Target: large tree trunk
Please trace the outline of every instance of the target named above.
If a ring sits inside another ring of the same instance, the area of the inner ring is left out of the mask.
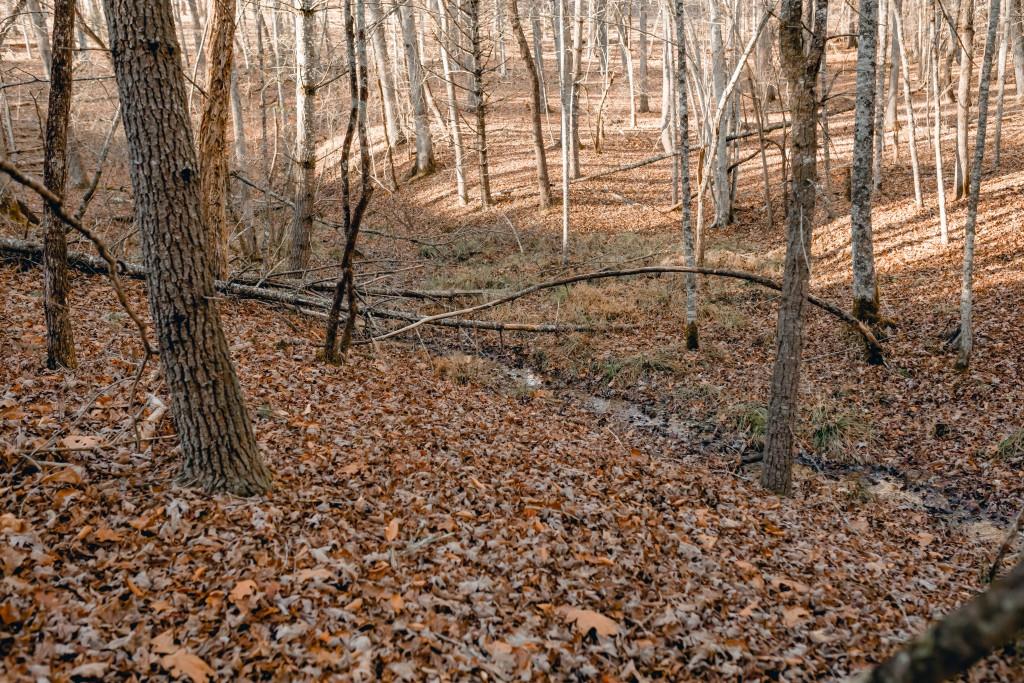
[[[530,86],[530,111],[534,148],[535,161],[537,165],[538,193],[540,208],[547,209],[551,203],[550,186],[544,145],[541,112],[542,91],[537,67],[531,54],[530,46],[526,38],[519,15],[517,0],[510,0],[510,19],[514,35],[517,42],[522,60],[525,64]]]
[[[988,106],[993,56],[996,47],[1000,0],[991,0],[988,28],[984,53],[979,80],[979,105],[975,146],[971,170],[965,231],[960,308],[960,322],[959,353],[956,365],[961,369],[965,369],[969,366],[973,345],[972,315],[973,311],[973,267],[977,214],[980,192],[980,186],[984,156]]]
[[[231,78],[233,66],[233,50],[235,27],[235,0],[212,0],[213,7],[206,86],[207,96],[200,121],[198,150],[200,167],[200,190],[204,222],[209,232],[208,245],[211,252],[217,279],[224,279],[228,272],[230,227],[227,218],[227,187],[228,169],[227,130],[231,92]]]
[[[789,84],[792,127],[790,144],[791,172],[787,202],[787,242],[783,286],[778,319],[776,356],[771,387],[765,450],[761,480],[763,487],[787,496],[792,490],[792,444],[799,403],[799,378],[803,331],[801,316],[809,284],[812,236],[816,199],[817,167],[817,84],[826,31],[828,0],[817,0],[811,43],[806,51],[802,18],[803,0],[783,0],[779,17],[780,52],[783,69]]]
[[[879,0],[860,0],[859,17],[854,136],[851,173],[851,219],[853,287],[853,312],[858,319],[870,323],[877,320],[879,305],[873,253],[872,216],[872,183],[875,148],[876,70]]]
[[[316,164],[315,151],[316,134],[315,127],[316,69],[315,34],[316,20],[313,0],[297,0],[295,19],[296,87],[296,109],[295,158],[297,168],[295,196],[295,207],[291,229],[289,255],[289,270],[302,270],[307,267],[310,259],[314,209]]]
[[[425,77],[421,64],[417,47],[416,28],[413,9],[409,6],[409,0],[400,0],[399,11],[410,84],[409,92],[414,115],[415,131],[415,162],[410,172],[410,177],[418,177],[430,174],[435,170],[435,164],[426,98],[425,93]]]
[[[242,495],[258,494],[270,489],[271,475],[261,459],[220,320],[214,288],[214,267],[207,248],[208,233],[202,221],[196,154],[186,105],[180,53],[169,0],[105,0],[111,51],[129,152],[136,221],[141,237],[151,310],[159,343],[160,356],[183,457],[180,480],[212,492],[222,491]]]
[[[44,182],[47,188],[60,197],[64,195],[67,164],[67,138],[73,78],[72,68],[75,15],[75,0],[54,0],[53,50],[50,71],[50,84],[46,130],[44,169]],[[44,207],[43,221],[44,243],[44,310],[47,332],[47,366],[51,369],[62,367],[72,368],[77,366],[68,301],[69,289],[65,227],[47,203]]]

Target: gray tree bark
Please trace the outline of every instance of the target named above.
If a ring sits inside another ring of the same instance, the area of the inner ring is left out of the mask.
[[[530,111],[534,148],[535,161],[537,165],[538,191],[539,204],[541,209],[547,209],[551,205],[550,183],[548,173],[541,118],[541,107],[542,91],[537,65],[531,55],[531,50],[526,38],[521,22],[517,0],[510,0],[510,11],[509,15],[514,35],[520,51],[520,55],[525,65],[530,86]]]
[[[809,285],[811,244],[817,191],[817,92],[818,72],[824,48],[827,20],[828,0],[816,0],[814,20],[809,45],[804,41],[803,0],[783,0],[779,15],[780,52],[783,69],[789,85],[792,127],[790,144],[791,172],[787,202],[787,243],[782,292],[778,318],[776,358],[773,371],[761,484],[767,489],[788,496],[792,490],[792,444],[799,403],[799,381],[803,331],[801,316]]]
[[[385,32],[385,20],[381,9],[380,0],[366,0],[366,11],[370,26],[370,34],[374,56],[374,60],[381,89],[385,123],[388,144],[393,147],[405,141],[405,135],[399,120],[396,90],[393,75],[388,63],[389,52]]]
[[[676,89],[678,101],[679,121],[676,147],[678,153],[681,212],[682,246],[684,265],[691,268],[696,267],[696,252],[694,234],[691,218],[691,199],[689,161],[690,146],[689,141],[688,95],[686,84],[686,21],[685,0],[675,0],[676,40]],[[686,347],[691,350],[697,349],[699,344],[697,323],[698,305],[696,276],[691,272],[683,276],[686,295],[686,321],[684,334]]]
[[[315,47],[316,11],[313,0],[296,0],[295,14],[296,94],[295,158],[296,170],[295,207],[291,229],[288,266],[290,270],[302,270],[307,267],[310,259],[315,197],[315,176],[316,170],[315,145],[316,51]]]
[[[407,0],[400,0],[398,7],[400,17],[410,84],[409,93],[414,116],[415,132],[415,162],[409,173],[410,177],[420,177],[432,173],[435,169],[435,163],[428,111],[425,93],[425,76],[421,65],[416,36],[416,27],[414,13]]]

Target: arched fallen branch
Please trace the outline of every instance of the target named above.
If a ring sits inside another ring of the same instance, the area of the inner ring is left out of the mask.
[[[722,277],[752,282],[776,291],[781,291],[781,284],[769,278],[748,272],[702,267],[668,266],[652,266],[623,270],[607,270],[575,275],[539,283],[497,299],[461,309],[428,316],[385,334],[374,337],[372,341],[381,341],[410,331],[424,324],[430,324],[446,319],[466,315],[507,303],[542,290],[581,282],[636,275],[670,273],[692,273],[700,275]],[[883,362],[881,345],[870,328],[850,314],[837,306],[808,293],[807,301],[854,328],[864,338],[870,360],[874,365]]]

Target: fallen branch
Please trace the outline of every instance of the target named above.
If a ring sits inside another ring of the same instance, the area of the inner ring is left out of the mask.
[[[214,287],[218,292],[239,298],[248,299],[292,307],[305,315],[320,318],[322,314],[315,311],[327,310],[329,303],[327,299],[275,287],[250,285],[237,282],[217,280]],[[601,327],[554,324],[508,323],[479,320],[441,320],[427,322],[431,325],[456,328],[544,333],[588,332],[605,331],[623,331],[631,328],[621,326]],[[0,236],[0,251],[24,257],[42,258],[42,246],[36,243]],[[108,273],[109,269],[106,261],[90,255],[77,252],[68,252],[68,265],[89,273]],[[387,309],[377,309],[371,307],[364,310],[368,316],[414,323],[423,321],[425,317],[409,312]],[[141,265],[117,260],[116,267],[119,273],[133,279],[144,280],[147,272]]]
[[[380,341],[404,333],[422,325],[487,309],[503,304],[542,290],[580,282],[609,278],[648,274],[671,273],[691,273],[708,276],[724,277],[752,282],[776,291],[781,291],[782,285],[774,280],[752,273],[703,267],[667,266],[652,266],[626,270],[610,271],[601,271],[576,275],[536,284],[516,292],[494,300],[466,308],[425,317],[406,326],[374,338],[374,341]],[[871,358],[881,360],[882,356],[881,346],[874,334],[865,324],[837,306],[808,293],[807,302],[829,313],[857,330],[865,340]]]

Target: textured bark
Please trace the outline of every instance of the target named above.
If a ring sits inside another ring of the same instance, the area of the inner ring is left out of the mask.
[[[487,106],[484,89],[484,61],[482,40],[480,30],[481,19],[480,14],[480,0],[467,0],[467,19],[469,23],[470,47],[472,58],[472,79],[471,84],[473,99],[478,103],[475,109],[476,129],[476,139],[480,185],[480,207],[485,209],[491,206],[492,202],[490,187],[489,164],[486,130],[486,112]]]
[[[208,243],[214,265],[216,278],[224,279],[228,271],[230,230],[227,218],[227,180],[228,176],[227,139],[235,25],[235,0],[213,0],[208,66],[206,82],[207,95],[200,121],[198,147],[200,170],[200,190],[204,223],[209,231]]]
[[[689,159],[689,124],[686,79],[686,23],[685,0],[675,0],[676,46],[676,90],[678,99],[679,123],[676,147],[678,151],[681,213],[682,246],[684,265],[693,269],[696,263],[694,232],[691,220],[691,201]],[[696,277],[692,272],[683,276],[686,295],[686,321],[684,334],[686,347],[692,350],[698,348],[697,308],[697,286]]]
[[[1024,13],[1022,13],[1022,0],[1008,0],[1009,26],[1013,49],[1013,58],[1015,73],[1016,97],[1019,104],[1024,96]]]
[[[414,12],[409,0],[400,0],[399,8],[410,85],[409,92],[413,110],[415,129],[415,162],[410,172],[410,177],[418,177],[430,174],[436,169],[425,92],[425,78],[417,46]]]
[[[798,413],[800,360],[804,331],[801,316],[809,285],[811,245],[816,198],[817,166],[817,80],[824,44],[827,19],[828,0],[817,0],[813,29],[806,52],[802,18],[803,0],[783,0],[779,16],[780,53],[784,73],[789,84],[792,131],[790,144],[791,172],[787,202],[787,243],[782,292],[778,317],[776,357],[773,372],[761,485],[774,492],[788,496],[792,491],[793,432]]]
[[[556,47],[558,55],[560,94],[560,138],[562,189],[562,229],[561,260],[563,267],[568,264],[570,220],[569,206],[570,162],[570,154],[568,141],[571,136],[570,127],[572,102],[570,69],[566,25],[566,8],[569,0],[553,0],[557,6],[555,15],[557,23],[556,31],[558,38]]]
[[[853,312],[858,319],[871,323],[877,319],[879,306],[873,254],[872,213],[872,180],[875,150],[876,100],[877,43],[879,0],[860,0],[859,17],[854,135],[851,172],[851,224],[853,291]]]
[[[903,96],[908,128],[908,145],[910,153],[915,196],[915,205],[918,209],[923,208],[923,201],[920,174],[920,168],[917,147],[917,130],[910,81],[910,68],[901,12],[894,10],[894,40],[899,48],[898,52],[903,75],[902,84]]]
[[[949,679],[967,670],[976,662],[988,654],[1014,641],[1024,627],[1024,562],[1020,562],[1005,578],[996,582],[987,590],[945,617],[938,623],[868,674],[858,679],[858,683],[935,683]]]
[[[52,54],[45,147],[44,172],[44,185],[57,196],[64,196],[67,164],[67,138],[73,78],[72,70],[75,0],[54,0],[53,41],[55,49]],[[43,221],[44,243],[44,311],[47,333],[47,365],[51,370],[60,367],[73,368],[77,365],[68,300],[69,290],[65,227],[49,205],[44,205]]]
[[[381,9],[380,0],[367,0],[366,5],[367,14],[370,24],[370,35],[372,42],[375,64],[380,84],[382,103],[388,144],[392,146],[405,142],[405,134],[400,124],[395,84],[392,71],[388,63],[389,52],[384,28],[385,22]]]
[[[213,264],[207,246],[208,233],[202,221],[196,155],[185,99],[180,53],[169,0],[105,0],[111,51],[129,152],[136,221],[141,237],[151,310],[159,343],[160,356],[183,457],[180,480],[208,491],[224,491],[242,495],[258,494],[270,488],[271,476],[261,459],[222,328],[215,297]]]
[[[530,90],[530,111],[535,160],[537,167],[539,208],[546,209],[551,205],[550,183],[548,173],[544,143],[541,116],[542,91],[537,67],[531,54],[530,46],[526,39],[520,18],[517,0],[510,0],[510,11],[509,15],[514,35],[519,48],[520,54],[526,68]]]
[[[985,143],[993,54],[996,47],[1000,0],[991,0],[988,28],[984,53],[979,80],[979,105],[975,146],[971,170],[966,223],[965,228],[961,297],[960,302],[960,324],[959,353],[956,365],[961,369],[968,368],[973,348],[972,314],[973,310],[973,268],[976,226]]]
[[[239,173],[248,175],[248,150],[244,113],[238,79],[238,68],[233,68],[231,75],[230,83],[235,165]],[[254,213],[250,197],[249,187],[242,182],[239,188],[242,227],[241,232],[241,241],[245,256],[248,260],[256,260],[259,256],[259,251]]]
[[[310,259],[315,193],[315,137],[316,58],[315,45],[316,11],[313,0],[297,0],[295,11],[296,70],[296,118],[295,151],[296,168],[295,208],[291,228],[288,265],[291,270],[305,270]]]
[[[544,113],[549,113],[550,109],[547,99],[547,94],[545,72],[543,53],[543,33],[537,3],[535,2],[531,4],[530,13],[533,55],[536,76],[538,77]]]
[[[877,62],[875,72],[875,103],[873,111],[874,123],[874,155],[872,161],[872,192],[876,194],[880,191],[882,183],[882,165],[885,142],[885,91],[889,52],[888,29],[889,24],[887,20],[889,8],[892,0],[880,0],[877,14],[878,48],[876,58]]]

